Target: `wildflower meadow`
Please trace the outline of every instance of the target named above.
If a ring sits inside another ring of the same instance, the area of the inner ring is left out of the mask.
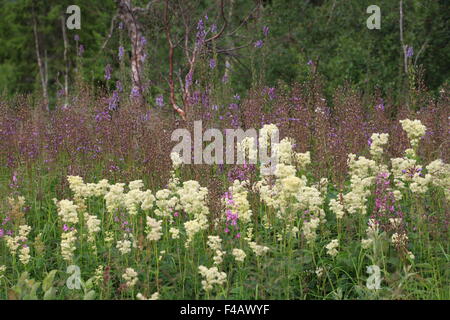
[[[421,33],[402,29],[402,44],[391,50],[401,58],[386,58],[386,74],[368,73],[369,81],[328,54],[324,48],[299,51],[295,62],[284,59],[279,45],[297,35],[277,24],[277,18],[289,19],[289,8],[280,6],[280,1],[191,1],[106,1],[96,20],[93,15],[99,4],[80,1],[80,29],[72,29],[78,10],[60,2],[41,4],[26,0],[17,3],[0,1],[12,29],[25,27],[16,22],[31,19],[26,34],[29,54],[22,57],[32,64],[33,89],[26,87],[28,76],[14,80],[25,85],[9,91],[8,61],[0,53],[0,67],[7,81],[0,76],[0,233],[0,300],[383,300],[450,299],[450,254],[449,250],[450,196],[450,106],[448,80],[424,73],[427,66],[435,72],[439,66],[421,61],[419,49],[403,42],[420,39]],[[324,0],[324,4],[291,4],[323,20],[322,29],[335,24],[332,12],[323,19],[322,12],[346,11],[343,5]],[[352,55],[356,45],[346,38],[339,53]],[[378,32],[367,28],[365,5],[361,10],[361,32]],[[398,24],[389,14],[379,32]],[[416,13],[414,5],[400,3],[400,10]],[[288,80],[281,64],[288,64],[293,76]],[[28,67],[17,63],[17,78]],[[326,28],[317,37],[329,38]],[[382,85],[373,84],[379,75]]]

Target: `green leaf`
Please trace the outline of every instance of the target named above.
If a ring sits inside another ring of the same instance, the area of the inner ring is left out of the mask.
[[[46,293],[52,286],[53,282],[55,276],[57,272],[57,270],[52,270],[52,272],[51,270],[43,281],[42,288]]]
[[[85,300],[94,300],[96,295],[96,292],[93,290],[89,291],[89,292],[85,294],[84,299]]]
[[[43,299],[44,300],[55,300],[56,296],[56,292],[57,292],[56,288],[52,287],[51,287],[46,291],[45,292]]]

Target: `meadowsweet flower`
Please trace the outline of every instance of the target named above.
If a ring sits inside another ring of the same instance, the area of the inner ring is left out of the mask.
[[[338,252],[337,248],[339,247],[339,241],[336,239],[334,239],[328,244],[324,247],[327,249],[327,254],[328,254],[333,257],[335,257],[336,256]]]
[[[147,216],[147,224],[146,222],[147,228],[146,232],[147,234],[147,239],[151,241],[157,241],[161,239],[162,235],[162,226],[161,228],[162,221],[159,221],[153,218]]]
[[[154,207],[153,206],[156,199],[151,190],[145,190],[141,195],[141,202],[142,200],[141,209],[144,210],[149,210]]]
[[[344,207],[340,202],[335,199],[331,199],[329,205],[330,203],[330,208],[332,212],[336,215],[336,219],[342,219],[345,213],[344,211]]]
[[[376,133],[372,134],[371,139],[372,142],[370,146],[370,153],[374,159],[380,159],[381,156],[383,152],[383,146],[384,146],[388,143],[388,139],[389,135],[386,133],[378,134],[380,133]]]
[[[321,278],[323,274],[324,270],[322,267],[318,267],[315,271],[316,276],[319,278]]]
[[[95,233],[99,232],[100,230],[100,226],[101,222],[99,218],[98,220],[98,217],[94,215],[90,215],[87,213],[86,212],[84,216],[86,223],[86,224],[88,231],[89,236],[89,240],[93,241]]]
[[[250,247],[256,256],[261,256],[268,252],[269,250],[269,248],[265,246],[259,245],[255,242],[249,241],[248,243]]]
[[[310,244],[314,242],[317,236],[316,231],[320,223],[320,219],[318,218],[311,218],[311,220],[309,221],[304,221],[303,223],[302,230],[308,244]]]
[[[401,123],[403,129],[407,134],[409,140],[413,148],[417,148],[420,139],[424,136],[426,131],[426,127],[422,124],[420,120],[415,120],[406,119],[398,121]]]
[[[134,246],[135,248],[136,246],[133,235],[128,233],[127,233],[123,235],[123,240],[121,240],[117,241],[116,247],[122,255],[128,254]]]
[[[74,205],[73,201],[67,200],[62,200],[57,203],[58,210],[58,214],[61,218],[62,222],[75,224],[79,221],[77,212],[78,206]]]
[[[106,202],[106,208],[109,213],[113,213],[117,208],[123,207],[124,203],[124,188],[125,184],[123,183],[117,183],[113,185],[110,185],[108,193],[104,196],[104,198]]]
[[[6,270],[6,266],[4,265],[0,265],[0,280],[5,277],[4,276]]]
[[[69,262],[72,260],[74,251],[76,250],[75,243],[77,239],[76,237],[77,231],[75,229],[68,232],[63,232],[61,235],[61,254],[64,260],[68,261]]]
[[[159,294],[160,293],[156,292],[152,294],[150,298],[147,298],[140,293],[137,294],[136,297],[138,300],[158,300],[159,298]]]
[[[361,242],[361,247],[364,249],[368,249],[372,246],[373,242],[373,239],[362,239]]]
[[[201,283],[205,291],[210,291],[212,290],[214,285],[216,284],[219,286],[223,285],[226,282],[227,276],[225,272],[219,272],[217,267],[212,267],[208,269],[208,268],[202,265],[197,268],[204,279]]]
[[[179,239],[179,233],[180,233],[179,229],[172,227],[169,229],[169,233],[171,234],[172,239]]]
[[[229,189],[229,192],[232,196],[232,203],[226,202],[227,207],[233,211],[237,212],[239,221],[245,223],[249,223],[251,220],[252,212],[250,208],[250,204],[247,199],[248,193],[245,187],[248,183],[248,181],[243,181],[235,180],[233,184]]]
[[[170,156],[172,163],[173,168],[176,169],[180,167],[183,163],[183,159],[181,158],[179,153],[175,152],[172,152],[170,155]]]
[[[126,282],[127,287],[130,288],[134,287],[138,280],[138,273],[132,268],[127,268],[122,276],[122,277]]]
[[[246,256],[245,252],[243,250],[236,248],[234,248],[232,252],[232,254],[235,258],[236,261],[240,262],[244,262],[244,260]]]
[[[19,250],[19,258],[20,262],[24,265],[27,265],[29,262],[31,257],[30,256],[30,248],[26,245],[22,245],[22,246]]]

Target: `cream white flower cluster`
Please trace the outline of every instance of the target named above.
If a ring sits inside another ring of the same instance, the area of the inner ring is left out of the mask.
[[[208,236],[207,244],[210,249],[214,252],[214,258],[213,256],[214,264],[216,265],[220,265],[223,261],[223,256],[226,252],[222,250],[222,239],[218,236],[214,236],[210,235],[212,236]]]
[[[249,202],[247,198],[248,194],[246,187],[248,185],[248,181],[243,181],[235,180],[232,186],[229,187],[229,191],[232,195],[232,201],[227,201],[227,199],[224,200],[226,207],[232,211],[238,213],[239,221],[243,223],[247,223],[251,222],[252,211],[250,208]]]
[[[172,227],[169,229],[169,233],[171,234],[172,239],[179,239],[179,233],[180,233],[179,229]]]
[[[183,164],[183,160],[178,152],[173,152],[170,154],[171,162],[172,160],[172,165],[173,169],[177,169]]]
[[[159,298],[159,294],[160,293],[156,292],[152,294],[150,298],[146,298],[142,293],[138,293],[136,296],[137,299],[140,300],[158,300]]]
[[[367,199],[371,192],[369,189],[375,181],[375,176],[381,169],[374,160],[368,159],[362,156],[357,159],[355,154],[349,154],[348,157],[349,172],[351,176],[350,181],[350,192],[346,193],[343,197],[345,210],[350,214],[366,214],[366,205]]]
[[[366,231],[367,237],[367,239],[362,239],[361,241],[361,245],[363,249],[369,249],[379,237],[379,227],[377,223],[374,219],[369,219],[368,223],[368,227]]]
[[[6,270],[6,266],[4,265],[0,265],[0,280],[5,277],[4,276]]]
[[[335,239],[325,246],[326,250],[327,248],[327,254],[328,254],[333,257],[334,257],[338,254],[338,250],[337,249],[339,246],[339,240]]]
[[[303,223],[302,230],[308,244],[312,244],[315,240],[317,236],[316,231],[320,223],[320,218],[316,218],[312,217],[309,221],[304,221]]]
[[[78,206],[73,203],[73,201],[64,199],[58,202],[57,201],[58,215],[60,217],[63,223],[66,223],[77,224],[79,220],[78,215],[78,211],[77,213]]]
[[[127,287],[130,288],[134,287],[136,284],[138,280],[138,273],[132,268],[127,268],[122,276],[122,277],[126,282]]]
[[[31,257],[30,254],[30,248],[26,243],[28,240],[28,235],[31,230],[31,227],[27,225],[20,225],[17,236],[12,236],[6,235],[5,238],[6,244],[12,255],[15,256],[19,250],[18,256],[20,261],[23,265],[27,265],[29,262]]]
[[[86,213],[85,212],[84,217],[88,232],[88,241],[90,242],[94,242],[95,240],[95,234],[99,232],[101,230],[100,227],[101,222],[99,218],[95,215],[90,215]]]
[[[75,242],[76,244],[77,236],[76,238],[77,231],[78,230],[74,229],[67,232],[63,232],[61,236],[61,254],[64,260],[68,261],[69,262],[72,260],[74,252],[76,249]]]
[[[85,184],[82,177],[78,176],[68,176],[67,178],[69,183],[69,187],[74,194],[76,198],[85,198],[93,196],[101,196],[105,195],[109,186],[108,180],[104,179],[100,181],[96,184],[92,183]]]
[[[444,163],[441,159],[437,159],[426,166],[427,173],[425,177],[430,176],[429,180],[434,186],[439,187],[443,189],[447,200],[450,201],[450,164]]]
[[[343,204],[341,203],[339,199],[344,197],[343,196],[341,193],[338,196],[338,200],[335,199],[331,199],[329,205],[332,212],[336,215],[336,219],[342,219],[345,213]]]
[[[186,221],[184,225],[188,239],[185,244],[186,248],[190,244],[194,237],[197,233],[208,228],[208,221],[209,209],[206,204],[206,200],[208,192],[207,188],[201,187],[197,181],[192,180],[183,182],[183,186],[176,191],[179,197],[179,204],[180,206],[192,220]]]
[[[130,233],[125,233],[122,240],[118,240],[116,244],[116,247],[122,255],[129,254],[127,253],[131,252],[132,248],[136,248],[137,246],[136,242],[132,234]]]
[[[415,120],[406,119],[398,121],[401,123],[401,124],[404,131],[406,131],[409,141],[410,139],[411,146],[415,149],[418,147],[419,141],[425,134],[426,132],[426,127],[422,124],[420,120]]]
[[[261,256],[265,254],[269,251],[269,248],[267,246],[259,245],[256,242],[250,241],[248,243],[250,247],[256,256]]]
[[[380,159],[383,153],[383,148],[388,142],[389,134],[385,133],[379,134],[381,133],[373,133],[371,137],[370,153],[374,159]]]
[[[216,267],[212,267],[208,269],[208,268],[202,265],[197,268],[204,279],[201,283],[205,291],[210,291],[212,290],[214,285],[217,284],[218,286],[222,286],[226,281],[227,280],[227,276],[225,272],[219,272],[218,268]]]
[[[240,262],[244,262],[244,260],[246,256],[246,254],[242,249],[234,248],[232,252],[232,254],[235,258],[236,261]]]
[[[147,239],[151,241],[157,241],[161,239],[162,235],[162,222],[148,216],[147,215],[147,220],[146,224],[147,228]]]

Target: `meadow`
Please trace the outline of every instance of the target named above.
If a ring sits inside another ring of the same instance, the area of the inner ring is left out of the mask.
[[[415,112],[407,108],[399,109],[395,118],[389,115],[393,107],[375,97],[367,110],[352,89],[336,92],[334,109],[327,107],[314,87],[316,82],[305,87],[300,85],[284,90],[255,89],[245,100],[235,96],[230,104],[219,109],[204,107],[200,101],[186,122],[173,121],[171,114],[157,109],[146,112],[130,104],[115,111],[108,110],[108,103],[89,94],[81,95],[72,107],[47,113],[27,106],[27,97],[19,97],[1,104],[1,156],[0,299],[449,299],[449,244],[448,237],[450,184],[448,108],[448,94],[444,91],[436,102]],[[260,165],[184,165],[171,151],[170,133],[177,128],[192,128],[192,119],[203,119],[204,127],[233,128],[264,128],[257,144],[269,143],[272,132],[279,129],[281,140],[270,148],[277,150],[278,164],[274,175],[260,175]]]
[[[328,0],[101,0],[0,1],[0,274],[0,300],[218,300],[332,300],[361,299],[379,300],[450,299],[450,113],[448,4],[433,0],[410,1]],[[207,139],[210,128],[220,133],[224,163],[196,161],[198,148],[207,153],[213,143]],[[266,166],[252,146],[273,151],[276,165],[270,175],[262,174]],[[259,132],[254,138],[228,139],[227,129]],[[173,133],[182,132],[192,139],[180,155]],[[233,157],[239,152],[247,157],[243,164]],[[186,163],[185,151],[191,151],[193,163]]]

